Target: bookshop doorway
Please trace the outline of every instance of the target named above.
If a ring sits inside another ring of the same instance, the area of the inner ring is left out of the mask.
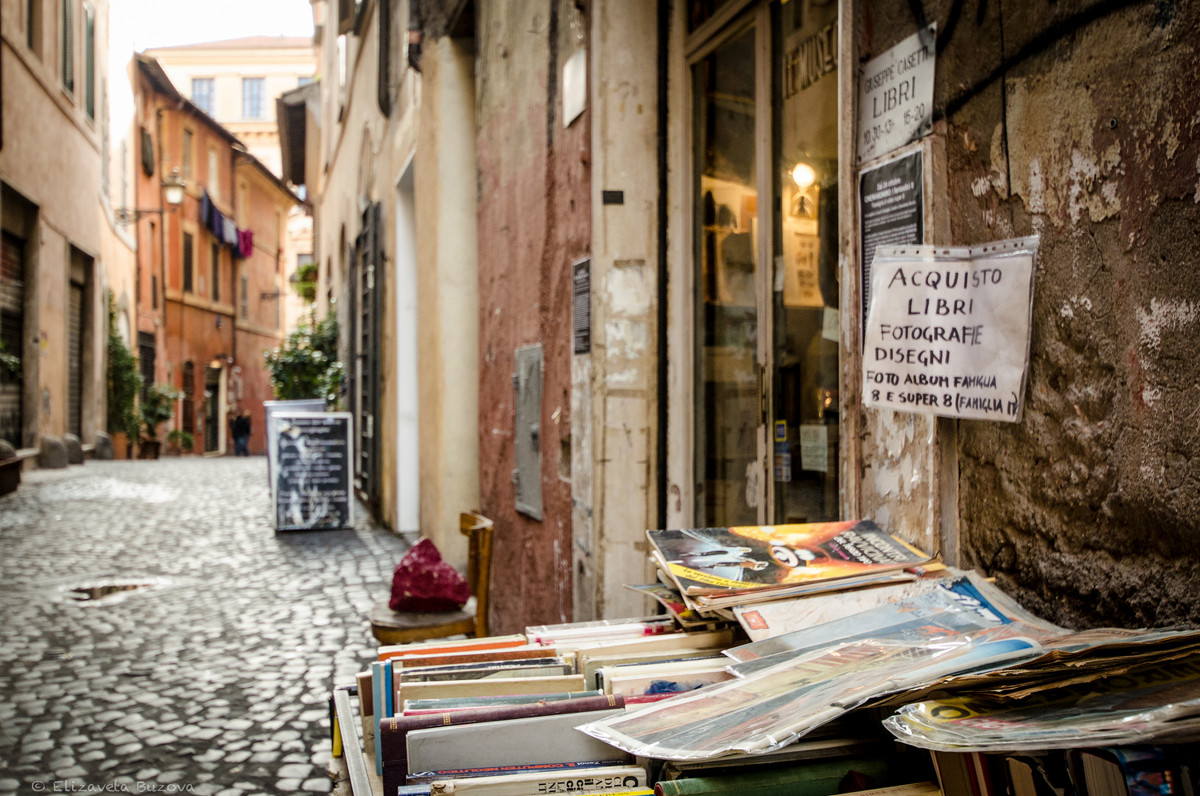
[[[694,438],[694,524],[701,527],[829,521],[838,515],[838,204],[836,37],[838,4],[822,0],[711,3],[692,0],[687,18],[690,79],[692,233]]]

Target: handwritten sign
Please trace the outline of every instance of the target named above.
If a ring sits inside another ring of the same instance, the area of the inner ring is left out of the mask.
[[[351,417],[350,413],[278,412],[273,416],[275,433],[269,451],[274,473],[273,493],[276,530],[302,530],[353,528],[353,497],[350,473],[351,457]]]
[[[867,63],[863,68],[860,78],[858,159],[859,163],[881,156],[927,134],[932,129],[932,121],[935,63],[936,25],[931,24]]]
[[[959,418],[1014,422],[1020,419],[1028,364],[1033,276],[1038,237],[1001,241],[974,248],[880,247],[876,253],[863,359],[863,398],[865,406]]]

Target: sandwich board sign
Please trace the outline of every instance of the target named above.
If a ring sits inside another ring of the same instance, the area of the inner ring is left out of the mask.
[[[350,470],[352,458],[352,416],[345,412],[278,412],[274,415],[269,451],[272,475],[272,498],[276,530],[323,530],[352,528],[354,523],[353,508],[354,497]]]

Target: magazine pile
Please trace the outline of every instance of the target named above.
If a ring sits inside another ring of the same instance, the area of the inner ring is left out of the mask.
[[[631,587],[670,608],[665,615],[531,627],[509,636],[384,646],[357,681],[364,745],[388,794],[474,793],[480,796],[521,796],[526,793],[621,793],[796,792],[789,783],[829,779],[835,793],[852,773],[856,789],[901,788],[887,796],[936,794],[929,753],[1012,752],[1200,740],[1200,630],[1068,630],[1034,616],[979,573],[945,567],[869,523],[650,532],[663,583]]]
[[[688,608],[702,611],[875,584],[911,581],[923,575],[932,557],[883,530],[870,520],[843,522],[647,531],[652,558],[659,571],[678,591]]]

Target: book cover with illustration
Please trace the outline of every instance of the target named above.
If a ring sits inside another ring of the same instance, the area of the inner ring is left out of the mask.
[[[686,595],[712,595],[738,592],[747,593],[813,583],[829,582],[900,570],[929,562],[930,556],[880,528],[870,520],[821,523],[647,531],[656,561]]]

